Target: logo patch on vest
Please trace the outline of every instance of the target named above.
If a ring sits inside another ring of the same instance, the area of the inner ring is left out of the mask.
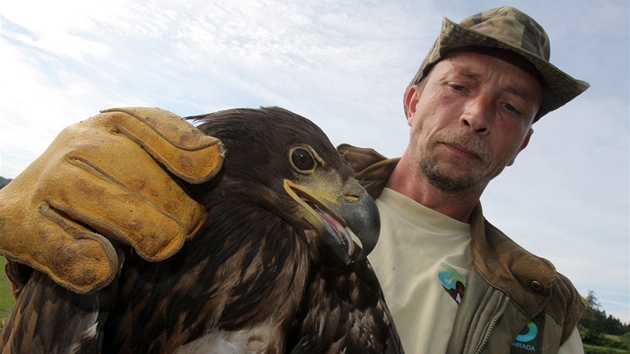
[[[529,322],[517,336],[512,344],[511,354],[534,353],[539,352],[542,342],[544,323],[544,316],[540,316]]]

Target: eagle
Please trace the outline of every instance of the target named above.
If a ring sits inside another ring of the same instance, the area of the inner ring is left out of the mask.
[[[16,262],[8,261],[7,273],[19,291],[14,308],[0,335],[0,353],[403,353],[400,341],[377,278],[366,257],[376,244],[381,226],[375,202],[355,178],[353,172],[320,128],[308,119],[279,107],[233,109],[187,118],[196,121],[200,130],[221,140],[226,150],[222,169],[209,182],[185,187],[188,193],[207,208],[207,218],[196,234],[174,256],[159,262],[147,262],[126,245],[116,244],[119,261],[117,276],[108,286],[90,294],[78,294],[57,284],[48,276]]]

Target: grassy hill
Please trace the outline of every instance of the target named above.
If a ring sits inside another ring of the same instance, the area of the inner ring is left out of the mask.
[[[626,333],[620,336],[605,334],[599,339],[597,344],[592,344],[584,343],[585,354],[630,354],[630,333]]]
[[[4,267],[6,263],[6,259],[0,256],[0,267],[1,265],[0,274],[0,319],[4,319],[8,316],[15,303],[15,301],[13,297],[11,285],[8,279],[4,270]]]

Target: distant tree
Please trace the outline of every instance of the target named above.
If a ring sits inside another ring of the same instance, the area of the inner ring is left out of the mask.
[[[611,315],[609,315],[604,322],[604,324],[603,329],[604,333],[615,335],[620,335],[624,333],[624,326],[619,319],[616,318]]]
[[[586,299],[588,305],[578,325],[579,332],[584,342],[589,343],[601,338],[604,332],[604,326],[606,319],[606,315],[605,311],[600,310],[601,306],[597,299],[593,290],[589,290]]]
[[[1,189],[8,184],[11,180],[12,179],[8,179],[0,176],[0,189]]]

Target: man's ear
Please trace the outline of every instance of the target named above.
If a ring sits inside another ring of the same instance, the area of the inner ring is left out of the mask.
[[[409,89],[406,95],[405,100],[406,110],[408,125],[411,125],[412,119],[416,111],[416,107],[419,100],[419,96],[418,85],[412,85]]]
[[[527,134],[517,152],[515,156],[508,162],[507,166],[510,166],[514,164],[516,158],[520,152],[528,146],[530,139],[534,131],[533,128],[530,127],[530,128]]]

